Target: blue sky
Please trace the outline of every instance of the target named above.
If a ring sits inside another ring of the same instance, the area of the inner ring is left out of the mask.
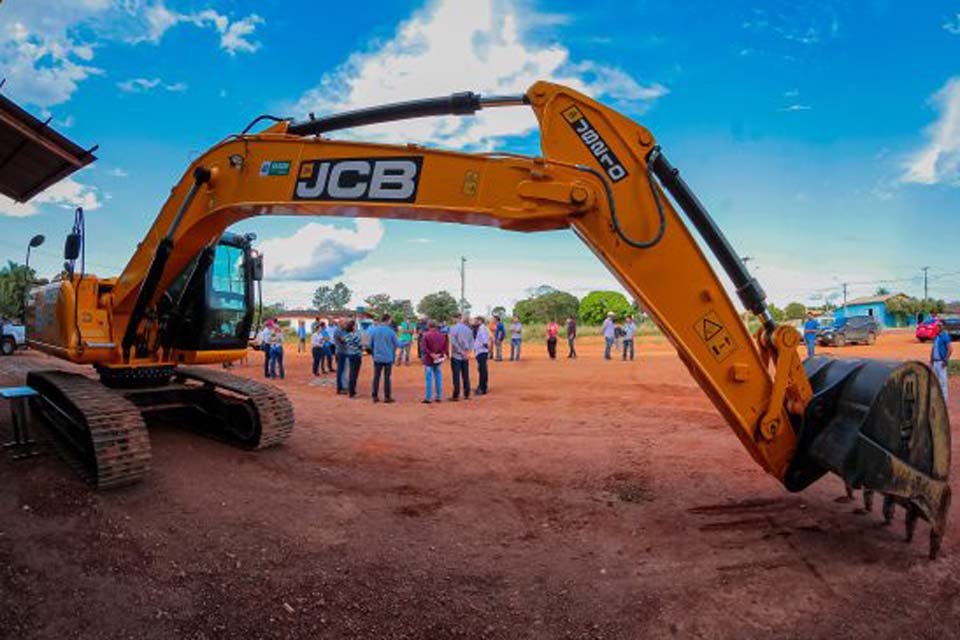
[[[879,286],[921,295],[920,267],[929,266],[931,295],[960,299],[960,24],[960,3],[833,2],[719,3],[471,1],[365,2],[363,12],[346,3],[147,0],[6,0],[0,7],[0,73],[8,79],[2,91],[85,146],[99,143],[98,162],[24,206],[0,200],[0,257],[20,260],[28,237],[39,232],[51,238],[33,260],[43,274],[53,274],[75,203],[87,207],[89,261],[102,276],[118,272],[192,157],[261,113],[296,116],[462,90],[521,91],[537,77],[569,83],[622,110],[650,128],[752,267],[774,301],[835,299],[844,281],[853,296],[871,293]],[[459,255],[468,257],[468,297],[480,311],[522,298],[528,288],[547,283],[579,294],[618,285],[570,232],[524,235],[452,225],[260,218],[244,222],[240,229],[258,232],[273,277],[265,288],[266,299],[303,307],[318,283],[343,279],[360,297],[384,291],[413,299],[441,288],[457,291]],[[539,151],[531,115],[517,112],[452,123],[440,120],[355,132],[366,139],[420,142],[464,150]]]

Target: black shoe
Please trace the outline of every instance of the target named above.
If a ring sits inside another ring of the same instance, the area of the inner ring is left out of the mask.
[[[373,396],[372,400],[373,400],[374,403],[379,403],[380,400],[379,399],[377,396]]]
[[[421,404],[431,404],[431,401],[427,399],[425,399],[421,401]]]
[[[455,402],[459,401],[459,397],[457,396],[451,396],[449,400],[453,402]]]
[[[394,399],[390,398],[386,398],[384,402],[387,404],[391,404],[396,402]]]
[[[437,398],[432,402],[437,403],[441,403],[443,399]]]

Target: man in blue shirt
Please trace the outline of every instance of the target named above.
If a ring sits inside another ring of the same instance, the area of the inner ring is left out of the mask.
[[[815,352],[816,339],[819,328],[819,324],[812,313],[808,311],[807,318],[803,326],[803,336],[807,351],[807,357],[810,358],[814,356]]]
[[[931,352],[931,365],[942,389],[942,393],[945,403],[948,397],[948,365],[952,352],[952,346],[950,337],[942,322],[937,324],[938,332],[934,339]]]
[[[494,339],[495,351],[495,361],[502,361],[502,346],[506,336],[505,326],[499,315],[494,315],[495,323]]]
[[[625,362],[628,358],[632,361],[635,357],[635,346],[634,348],[636,330],[636,326],[632,315],[628,315],[624,326],[623,349],[623,359]]]
[[[452,401],[458,401],[461,389],[461,379],[464,399],[469,401],[470,395],[469,362],[470,354],[474,347],[475,338],[465,315],[458,315],[454,326],[450,328],[449,337],[451,352],[451,369],[453,380],[453,388]]]
[[[372,396],[374,403],[379,402],[379,392],[381,373],[384,381],[383,389],[386,403],[393,403],[391,384],[391,376],[395,355],[400,343],[392,326],[390,314],[383,314],[380,323],[370,328],[368,332],[369,348],[373,356],[374,368],[372,387]]]

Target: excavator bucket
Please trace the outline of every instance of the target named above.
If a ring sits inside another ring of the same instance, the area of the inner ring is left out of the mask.
[[[917,519],[922,518],[930,523],[930,558],[936,557],[946,525],[951,496],[948,480],[951,452],[950,425],[942,392],[932,371],[920,362],[838,359],[820,356],[807,359],[803,364],[815,395],[807,407],[798,438],[798,451],[785,478],[786,488],[796,491],[804,488],[828,471],[838,474],[850,488],[863,489],[865,506],[870,509],[874,491],[884,495],[884,517],[889,521],[893,516],[894,505],[899,504],[906,509],[907,540],[911,539]]]

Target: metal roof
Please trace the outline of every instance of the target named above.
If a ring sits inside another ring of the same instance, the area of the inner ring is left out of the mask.
[[[0,193],[22,203],[96,159],[93,152],[97,147],[86,150],[49,127],[50,118],[45,121],[38,120],[6,97],[0,95]]]

